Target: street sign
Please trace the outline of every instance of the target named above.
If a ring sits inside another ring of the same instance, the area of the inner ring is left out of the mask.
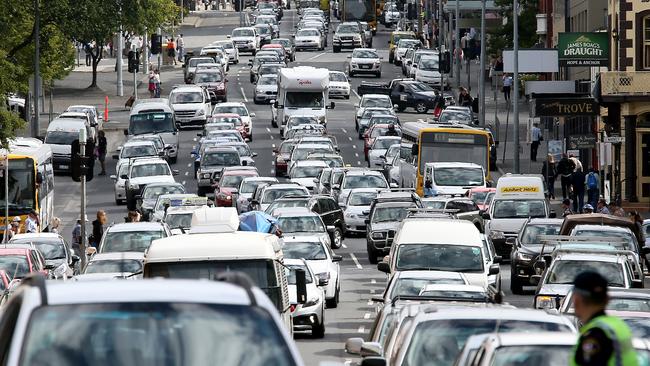
[[[596,147],[596,136],[578,135],[570,135],[568,138],[568,149],[592,149]]]
[[[619,144],[625,143],[625,137],[621,136],[607,136],[605,137],[604,137],[603,141],[607,143],[618,144]]]

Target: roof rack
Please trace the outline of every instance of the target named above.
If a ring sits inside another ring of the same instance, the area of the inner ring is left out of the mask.
[[[623,256],[627,257],[631,256],[635,256],[634,252],[630,250],[623,250],[619,249],[611,250],[600,250],[596,248],[564,248],[560,247],[555,249],[554,249],[553,253],[557,254],[561,254],[565,253],[566,254],[570,253],[585,254],[613,255],[618,256]]]
[[[21,285],[31,286],[35,287],[39,289],[41,302],[41,306],[45,306],[49,304],[48,303],[47,292],[45,284],[45,277],[41,274],[33,274],[27,276],[21,280]]]
[[[432,208],[408,208],[407,218],[428,218],[451,219],[457,219],[456,214],[459,210],[432,209]]]
[[[627,239],[619,237],[593,236],[580,236],[558,235],[540,235],[539,238],[540,242],[548,242],[546,243],[554,242],[559,244],[566,243],[586,243],[584,242],[611,243],[613,242],[618,243],[627,243]]]

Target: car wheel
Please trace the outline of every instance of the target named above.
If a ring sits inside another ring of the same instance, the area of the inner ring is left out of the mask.
[[[340,47],[333,47],[333,52],[335,53],[339,53],[341,51]]]
[[[417,112],[418,113],[422,114],[427,112],[428,110],[428,108],[425,103],[421,102],[420,102],[416,104],[415,108]]]
[[[123,205],[124,202],[122,202],[124,201],[116,198],[115,200],[115,204],[119,206],[119,205]]]
[[[332,249],[337,249],[341,248],[343,240],[343,235],[342,231],[340,227],[336,227],[334,231],[331,236],[331,245]]]
[[[359,127],[358,122],[355,121],[355,130],[358,131],[359,131]]]
[[[254,104],[260,104],[257,99],[254,99]]]
[[[255,81],[254,75],[253,77],[252,75],[249,77],[250,83],[254,83]]]
[[[177,162],[177,158],[178,160],[177,156],[173,156],[175,157],[170,157],[170,163],[172,164],[176,164]]]
[[[253,50],[252,53],[253,56],[255,56],[257,52],[256,50]]]
[[[378,262],[378,254],[376,250],[368,243],[367,244],[367,249],[368,259],[371,264],[377,264]]]
[[[324,312],[323,311],[319,324],[312,327],[312,337],[315,338],[323,338],[325,334]]]
[[[340,290],[337,285],[337,287],[335,291],[335,295],[334,297],[330,299],[326,299],[326,307],[329,308],[337,308],[339,300],[339,294]]]
[[[523,294],[523,285],[522,283],[512,271],[511,272],[511,277],[510,288],[512,293],[518,295]]]

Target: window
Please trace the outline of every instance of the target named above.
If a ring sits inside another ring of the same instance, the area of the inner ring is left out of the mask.
[[[643,69],[650,69],[650,16],[643,18]]]

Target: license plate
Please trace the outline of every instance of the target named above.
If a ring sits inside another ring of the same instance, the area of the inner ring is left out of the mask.
[[[370,65],[360,65],[360,68],[365,69],[370,69]]]
[[[67,165],[59,165],[59,168],[62,169],[69,169],[69,166]]]

